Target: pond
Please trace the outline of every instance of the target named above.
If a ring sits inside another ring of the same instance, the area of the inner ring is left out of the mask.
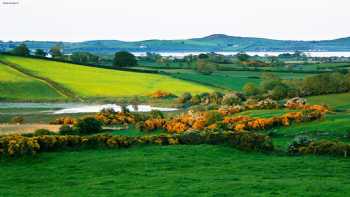
[[[103,109],[108,108],[112,108],[117,112],[121,111],[121,105],[113,104],[94,104],[74,103],[0,103],[0,109],[6,110],[7,109],[15,109],[24,111],[30,109],[42,109],[42,111],[51,114],[66,114],[87,113],[92,113],[99,112]],[[153,110],[157,110],[165,112],[175,111],[179,109],[173,108],[166,108],[156,107],[149,105],[127,105],[126,108],[133,112],[149,112]]]

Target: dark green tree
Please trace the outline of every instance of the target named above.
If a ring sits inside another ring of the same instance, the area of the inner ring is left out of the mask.
[[[246,61],[249,60],[250,56],[248,54],[240,52],[241,53],[236,54],[237,59],[242,62],[242,61]]]
[[[137,61],[135,56],[132,54],[126,51],[121,51],[116,53],[115,52],[115,56],[113,61],[113,65],[116,66],[120,67],[135,66],[137,65]]]
[[[52,57],[56,59],[60,59],[63,58],[62,49],[59,45],[56,45],[54,46],[50,49],[49,53]]]
[[[12,54],[20,56],[28,56],[30,55],[30,51],[27,46],[23,43],[19,45],[14,48],[11,52]]]
[[[35,56],[42,57],[46,57],[47,54],[44,50],[40,49],[36,49],[35,53],[34,54]]]

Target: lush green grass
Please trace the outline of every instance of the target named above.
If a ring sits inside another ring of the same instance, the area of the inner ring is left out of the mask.
[[[259,84],[261,80],[260,79],[262,72],[250,71],[217,71],[210,75],[204,75],[192,70],[180,69],[176,69],[172,70],[163,70],[166,72],[171,73],[171,75],[177,78],[193,81],[205,84],[209,84],[221,88],[236,90],[242,90],[242,89],[246,83],[251,82],[249,83]],[[286,73],[282,72],[278,73],[272,73],[277,75],[283,79],[302,78],[307,74]]]
[[[308,102],[312,104],[325,104],[329,106],[334,109],[350,109],[350,93],[344,93],[340,94],[333,94],[317,96],[310,97],[308,98]]]
[[[194,93],[209,92],[213,90],[205,86],[172,78],[167,76],[160,75],[121,71],[96,68],[58,62],[11,56],[3,56],[3,58],[10,62],[14,63],[18,65],[37,76],[44,77],[64,86],[82,98],[94,97],[98,98],[132,96],[145,96],[157,90],[162,90],[171,92],[178,95],[184,92],[190,92]]]
[[[300,157],[280,156],[241,152],[228,147],[207,145],[189,146],[181,146],[158,146],[138,147],[120,150],[97,150],[74,152],[45,153],[33,158],[20,159],[13,161],[5,161],[0,163],[0,196],[120,196],[350,196],[350,176],[349,169],[350,159],[310,156]]]
[[[65,98],[57,92],[47,84],[45,82],[32,78],[21,73],[5,65],[0,63],[0,99],[13,100],[24,98],[28,100],[45,100],[60,99]]]

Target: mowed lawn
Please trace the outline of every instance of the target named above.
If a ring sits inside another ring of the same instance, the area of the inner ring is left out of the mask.
[[[28,100],[45,100],[62,99],[65,97],[61,95],[57,91],[44,82],[27,76],[7,66],[0,63],[0,99],[11,100],[22,99],[24,98]]]
[[[350,196],[350,160],[341,158],[306,156],[300,157],[269,155],[252,152],[248,153],[239,151],[229,147],[205,145],[179,145],[177,146],[151,146],[117,150],[93,150],[77,152],[62,152],[41,154],[36,157],[0,162],[0,196],[58,196],[76,197],[81,196],[211,196],[292,196]]]
[[[36,75],[47,78],[66,87],[79,96],[84,97],[112,97],[145,96],[158,90],[167,91],[178,95],[186,92],[199,93],[212,91],[212,89],[205,86],[194,83],[172,78],[167,76],[160,75],[121,71],[90,67],[58,62],[19,57],[3,56],[3,58],[10,62],[20,65],[23,68]]]

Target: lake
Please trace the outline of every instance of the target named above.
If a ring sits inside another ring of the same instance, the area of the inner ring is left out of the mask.
[[[43,111],[52,114],[64,114],[87,113],[95,113],[100,111],[105,108],[112,108],[117,112],[121,111],[121,106],[116,104],[93,104],[73,103],[0,103],[0,109],[43,109]],[[166,108],[156,107],[148,105],[127,105],[126,107],[133,112],[149,112],[153,110],[157,110],[165,112],[175,111],[179,109],[173,108]]]
[[[350,51],[346,52],[304,52],[307,56],[318,57],[350,57]],[[163,56],[169,56],[181,58],[188,55],[198,55],[202,53],[207,53],[205,52],[197,52],[193,51],[195,52],[155,52]],[[286,53],[294,53],[294,51],[290,51],[292,52],[245,52],[248,54],[252,56],[258,55],[259,56],[263,56],[267,55],[272,56],[278,56],[279,54]],[[215,53],[223,55],[234,55],[238,53],[239,52],[215,52]],[[132,53],[136,56],[146,56],[146,52],[134,52]]]

